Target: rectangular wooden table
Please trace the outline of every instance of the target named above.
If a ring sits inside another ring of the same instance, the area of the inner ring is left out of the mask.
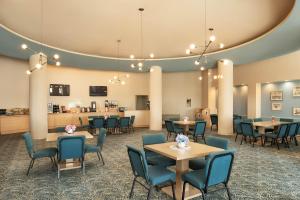
[[[149,145],[145,145],[146,149],[157,153],[172,159],[176,160],[176,189],[175,195],[176,193],[176,199],[181,199],[182,192],[183,188],[183,182],[181,178],[182,174],[189,170],[189,160],[197,158],[206,156],[210,153],[222,151],[224,150],[222,149],[202,144],[191,142],[189,143],[189,147],[183,150],[176,147],[176,142],[168,142],[166,143]],[[200,190],[196,189],[191,186],[186,187],[185,195],[187,199],[193,198],[200,195]],[[161,189],[166,193],[172,197],[172,192],[171,187],[168,187]]]
[[[86,137],[86,139],[90,139],[93,138],[93,134],[92,136],[88,131],[78,131],[72,134],[69,134],[64,132],[50,133],[47,134],[46,141],[51,142],[57,141],[58,137],[63,136],[81,136],[81,135]]]
[[[195,121],[186,121],[182,120],[184,121],[174,121],[175,124],[179,125],[184,127],[184,132],[186,135],[189,131],[189,127],[191,126],[194,126],[195,125]]]
[[[259,131],[259,133],[263,134],[265,133],[265,129],[268,128],[275,128],[275,129],[279,126],[283,124],[287,124],[291,122],[272,121],[262,121],[260,122],[253,122],[253,126],[257,127]]]

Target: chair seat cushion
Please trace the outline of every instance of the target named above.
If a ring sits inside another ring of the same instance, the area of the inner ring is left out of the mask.
[[[267,133],[266,132],[265,137],[270,138],[277,138],[277,135],[273,133]]]
[[[189,168],[195,170],[197,170],[204,169],[206,165],[206,160],[204,158],[200,158],[198,159],[190,160],[189,163]]]
[[[189,182],[189,183],[198,188],[203,189],[205,186],[205,181],[206,179],[205,174],[205,170],[203,169],[199,170],[197,170],[191,171],[182,175],[183,182],[184,181]]]
[[[171,181],[174,182],[175,182],[176,178],[176,174],[173,172],[163,167],[159,166],[149,166],[148,170],[149,180],[151,185],[156,186],[154,185],[159,185],[164,184]]]
[[[89,144],[85,144],[85,151],[86,153],[93,152],[98,152],[99,150],[99,146]]]
[[[33,153],[33,158],[38,158],[49,157],[53,157],[55,156],[57,152],[57,148],[53,147],[49,148],[47,148],[39,150],[37,150],[37,151]]]
[[[147,163],[150,165],[155,165],[165,167],[169,166],[174,165],[176,164],[175,160],[159,155],[154,155],[156,156],[148,156],[147,159]]]

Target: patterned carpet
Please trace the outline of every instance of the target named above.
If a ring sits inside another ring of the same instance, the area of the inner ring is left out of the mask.
[[[30,160],[25,149],[24,142],[19,134],[4,136],[0,136],[0,199],[7,200],[14,199],[58,199],[62,200],[67,199],[97,199],[102,200],[127,199],[133,178],[130,167],[125,145],[132,144],[141,147],[141,135],[149,132],[148,130],[140,129],[133,134],[115,135],[108,135],[104,148],[103,154],[106,164],[104,167],[98,160],[96,154],[91,154],[87,155],[86,169],[86,176],[82,175],[80,170],[71,170],[62,172],[61,180],[57,180],[57,172],[51,169],[50,159],[42,159],[36,162],[29,176],[25,175]],[[256,146],[253,148],[248,144],[240,145],[231,139],[230,146],[237,149],[236,157],[233,168],[230,184],[233,199],[254,199],[266,200],[264,199],[293,200],[300,199],[300,146],[296,147],[294,145],[289,149],[282,147],[279,151],[274,147],[266,147]],[[146,190],[137,184],[133,199],[146,199]],[[227,199],[226,192],[222,190],[209,195],[207,199]],[[160,192],[154,191],[151,199],[169,199],[167,196]],[[48,146],[55,146],[55,143],[48,143],[44,141],[36,141],[36,147],[40,148]],[[95,143],[95,138],[88,142]]]

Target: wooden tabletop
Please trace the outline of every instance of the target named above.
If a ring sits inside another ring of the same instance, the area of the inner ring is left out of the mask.
[[[279,126],[283,124],[288,124],[289,122],[272,121],[271,121],[264,121],[260,122],[253,122],[253,126],[260,127],[274,127]]]
[[[92,136],[88,131],[78,131],[73,134],[68,134],[64,132],[50,133],[47,134],[46,141],[50,142],[57,141],[58,137],[63,136],[85,136],[87,140],[88,139],[89,139],[93,138],[93,134]]]
[[[175,124],[182,125],[195,125],[195,121],[174,121]]]
[[[209,154],[210,153],[217,152],[225,150],[223,149],[214,147],[203,144],[202,144],[191,142],[189,142],[188,146],[190,147],[184,150],[173,148],[176,146],[176,142],[168,142],[166,143],[149,145],[145,145],[145,149],[152,151],[170,158],[178,161],[179,160],[187,160],[205,156]]]

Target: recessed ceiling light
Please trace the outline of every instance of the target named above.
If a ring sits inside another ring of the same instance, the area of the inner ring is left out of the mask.
[[[25,50],[29,47],[25,44],[22,44],[21,47],[24,51]]]
[[[195,49],[196,48],[196,44],[192,43],[193,44],[190,44],[189,48],[191,49]]]
[[[154,58],[154,53],[150,53],[150,58]]]
[[[54,53],[53,58],[57,60],[58,59],[61,57],[57,54],[55,54]]]
[[[130,56],[131,59],[134,59],[135,57],[132,53]]]

